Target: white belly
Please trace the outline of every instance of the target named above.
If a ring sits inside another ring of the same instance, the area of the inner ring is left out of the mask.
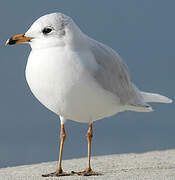
[[[55,58],[54,54],[60,50],[55,48],[47,50],[38,50],[32,51],[29,57],[26,69],[26,78],[30,88],[33,93],[39,101],[49,109],[64,118],[80,122],[88,122],[96,120],[113,115],[121,110],[118,104],[120,100],[117,97],[101,88],[90,75],[89,71],[86,70],[96,68],[96,64],[93,57],[90,53],[82,53],[81,58],[88,59],[88,62],[83,62],[79,60],[80,54],[73,53],[66,53],[66,51],[62,49],[59,54],[60,54],[59,58]]]

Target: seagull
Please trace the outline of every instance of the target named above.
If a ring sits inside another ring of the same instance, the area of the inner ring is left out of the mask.
[[[61,13],[51,13],[41,17],[34,22],[26,33],[13,36],[7,40],[6,45],[12,45],[22,43],[29,43],[32,49],[28,58],[26,69],[26,80],[32,92],[41,103],[50,110],[57,114],[60,118],[61,127],[60,134],[60,147],[58,169],[52,173],[42,175],[43,177],[68,176],[76,174],[84,176],[99,175],[101,174],[92,170],[90,161],[91,155],[91,143],[93,134],[92,123],[97,120],[115,115],[120,112],[126,111],[147,112],[151,112],[152,109],[148,102],[172,103],[172,100],[162,95],[140,91],[132,82],[128,70],[127,66],[116,51],[109,47],[89,37],[79,29],[79,28],[70,17]],[[62,156],[64,144],[66,138],[66,134],[64,125],[67,120],[71,120],[82,123],[89,123],[89,127],[86,135],[88,142],[88,167],[84,171],[67,173],[62,168]]]

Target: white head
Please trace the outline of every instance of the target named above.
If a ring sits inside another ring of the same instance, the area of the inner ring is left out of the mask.
[[[70,17],[60,13],[53,13],[41,17],[35,21],[26,33],[14,36],[9,39],[8,40],[6,44],[13,45],[13,44],[24,43],[28,43],[31,45],[32,49],[37,49],[48,48],[56,46],[76,45],[80,45],[80,38],[82,39],[83,34]]]

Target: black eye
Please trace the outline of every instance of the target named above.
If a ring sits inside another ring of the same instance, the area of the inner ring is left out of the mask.
[[[46,27],[48,28],[44,28],[42,32],[44,33],[42,34],[47,34],[51,32],[52,30],[52,28]]]

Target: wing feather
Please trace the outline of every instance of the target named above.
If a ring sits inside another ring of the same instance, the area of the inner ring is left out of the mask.
[[[145,103],[144,103],[143,99],[138,90],[135,86],[131,81],[127,66],[121,59],[119,55],[111,48],[105,45],[94,40],[89,38],[89,46],[96,60],[96,61],[99,66],[97,70],[94,74],[94,77],[99,84],[105,89],[116,95],[116,96],[120,98],[120,103],[124,105],[145,106],[149,106]]]

